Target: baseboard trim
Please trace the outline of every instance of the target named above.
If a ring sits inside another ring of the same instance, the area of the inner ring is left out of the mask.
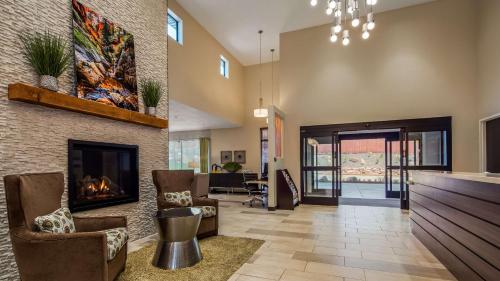
[[[156,233],[140,238],[132,241],[129,241],[129,243],[142,243],[149,240],[154,239],[158,236],[158,235],[157,231]]]
[[[268,211],[276,211],[276,207],[268,207]]]

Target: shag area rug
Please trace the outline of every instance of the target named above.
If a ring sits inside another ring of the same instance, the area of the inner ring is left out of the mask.
[[[178,270],[165,270],[154,267],[151,263],[156,249],[156,244],[144,248],[128,255],[126,268],[123,273],[119,276],[118,281],[165,281],[169,280],[176,281],[226,281],[260,248],[264,241],[254,239],[222,236],[218,236],[201,240],[200,242],[203,258],[201,262],[192,267]]]

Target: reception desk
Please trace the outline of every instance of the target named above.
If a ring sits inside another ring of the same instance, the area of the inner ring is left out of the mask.
[[[412,233],[460,280],[500,280],[500,178],[488,177],[482,174],[417,172],[413,176],[413,182],[410,188],[410,213]]]

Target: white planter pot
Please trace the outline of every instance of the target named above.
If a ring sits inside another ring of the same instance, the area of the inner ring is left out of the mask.
[[[53,91],[57,91],[59,90],[58,86],[58,82],[57,78],[52,76],[46,75],[41,75],[40,78],[40,87]]]
[[[156,116],[157,110],[157,108],[155,107],[145,107],[145,114],[153,116]]]

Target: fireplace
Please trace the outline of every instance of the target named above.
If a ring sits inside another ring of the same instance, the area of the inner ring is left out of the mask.
[[[138,163],[138,146],[132,145],[115,144],[73,140],[68,140],[68,204],[71,211],[74,212],[133,202],[137,202],[139,194]]]

